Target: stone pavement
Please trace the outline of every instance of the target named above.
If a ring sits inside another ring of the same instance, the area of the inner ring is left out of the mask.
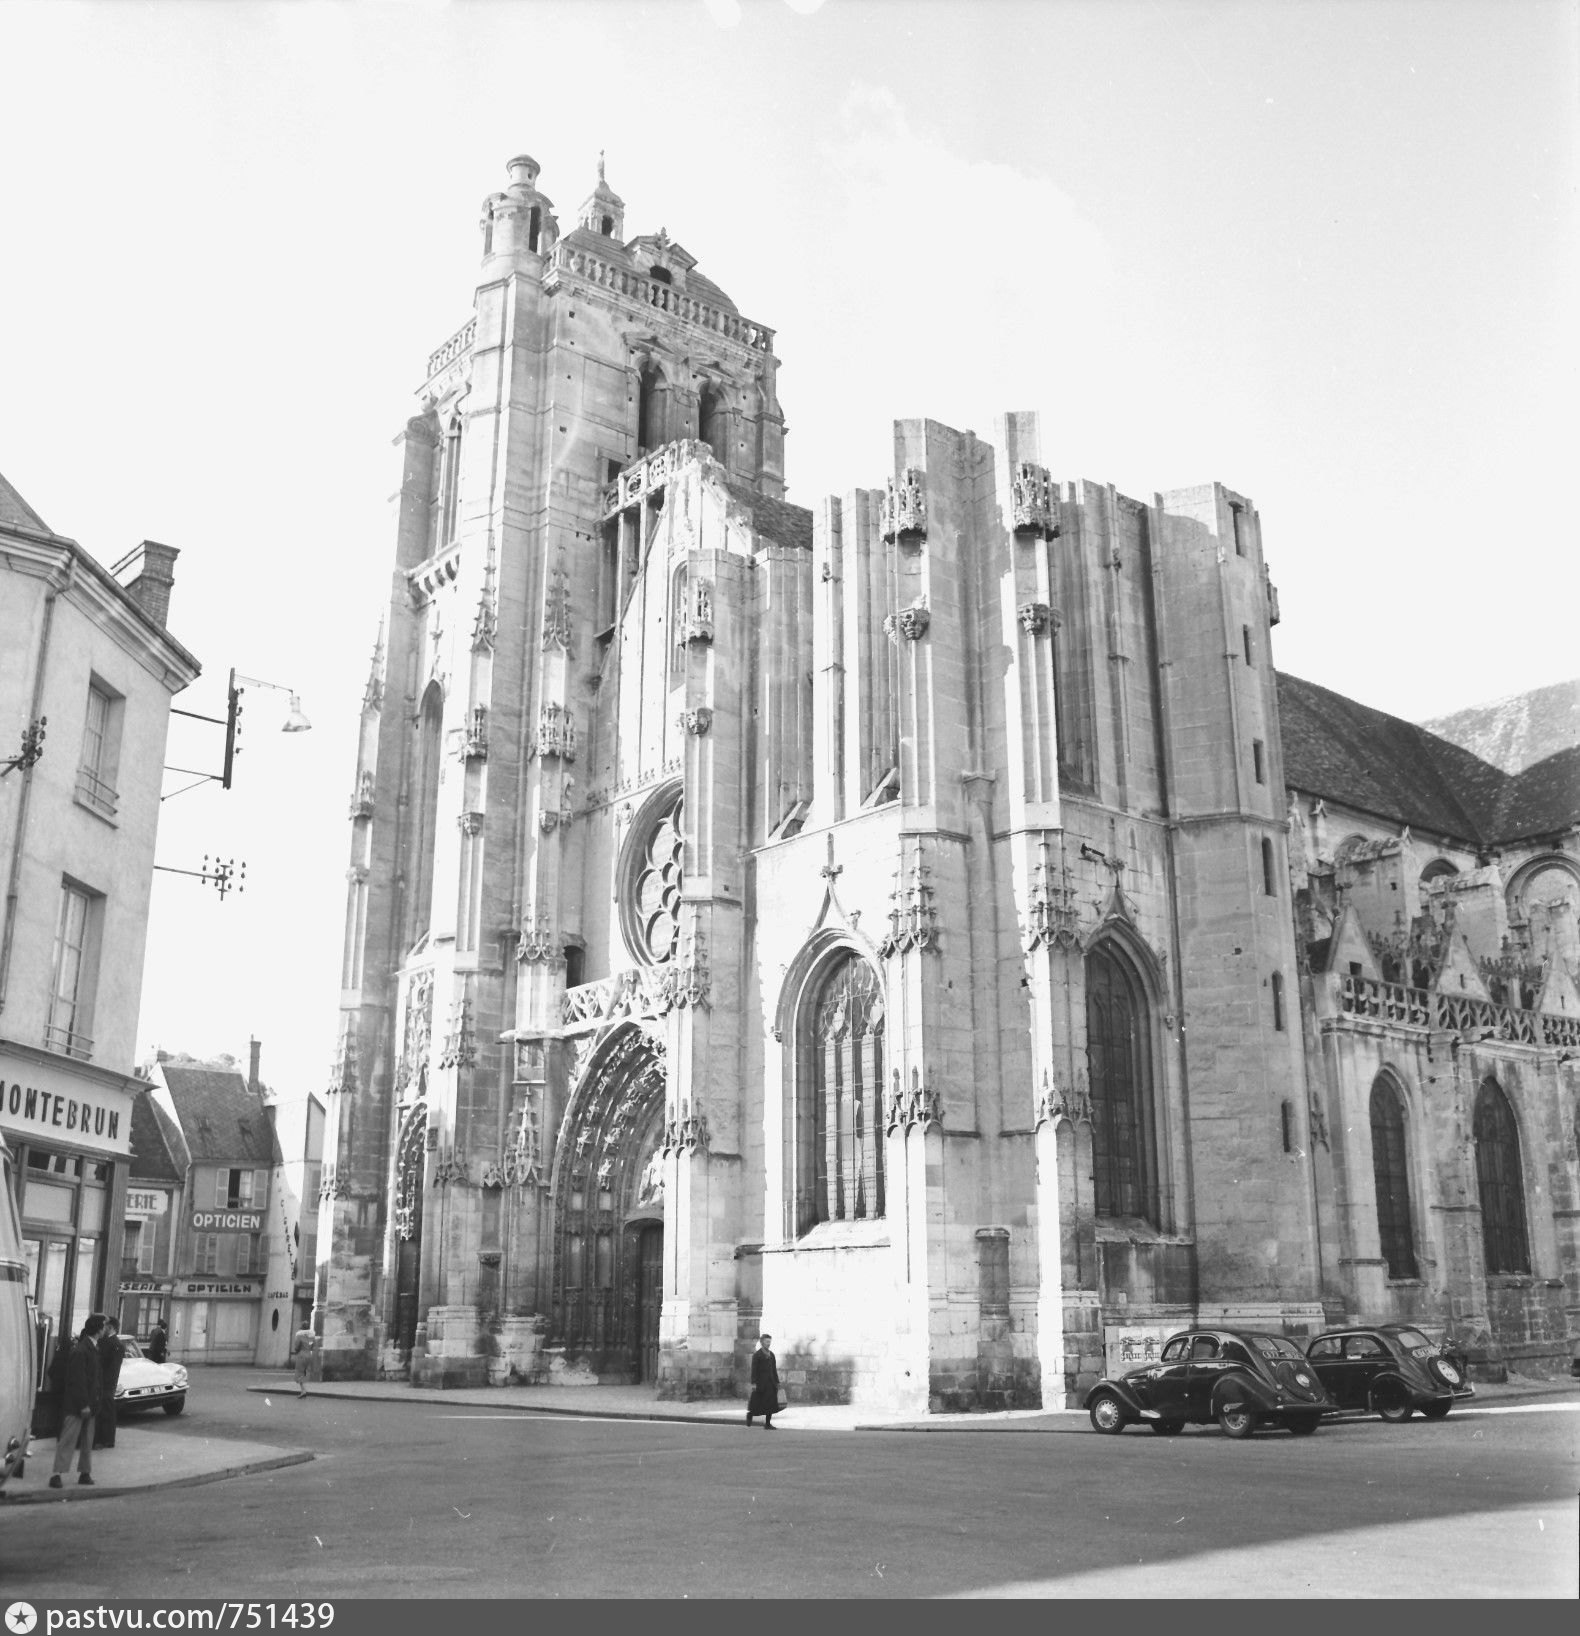
[[[78,1486],[75,1457],[59,1491],[48,1487],[56,1445],[54,1438],[33,1438],[23,1477],[7,1482],[0,1492],[0,1506],[22,1503],[39,1503],[107,1498],[153,1488],[191,1486],[307,1462],[314,1458],[312,1451],[218,1437],[140,1437],[135,1426],[129,1430],[123,1422],[114,1448],[95,1449],[92,1460],[94,1487]]]

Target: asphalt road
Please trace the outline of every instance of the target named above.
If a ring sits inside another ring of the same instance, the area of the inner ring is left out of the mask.
[[[1456,1413],[1443,1423],[1336,1422],[1304,1441],[1271,1431],[1239,1444],[1206,1427],[1166,1440],[1137,1429],[1104,1439],[1072,1419],[1061,1431],[816,1432],[698,1423],[617,1422],[448,1408],[439,1395],[412,1405],[248,1395],[251,1371],[197,1371],[187,1416],[123,1422],[121,1437],[235,1436],[317,1449],[313,1463],[207,1486],[61,1506],[20,1506],[0,1516],[0,1598],[86,1598],[882,1596],[1575,1596],[1580,1413],[1553,1403]]]

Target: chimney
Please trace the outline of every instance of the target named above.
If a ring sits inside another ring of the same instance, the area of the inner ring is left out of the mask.
[[[145,540],[113,567],[112,572],[130,596],[157,625],[167,627],[171,592],[173,585],[173,565],[180,551],[176,548]]]
[[[261,1048],[261,1042],[255,1038],[249,1040],[250,1062],[248,1080],[248,1091],[255,1097],[261,1097],[262,1092],[259,1075]]]

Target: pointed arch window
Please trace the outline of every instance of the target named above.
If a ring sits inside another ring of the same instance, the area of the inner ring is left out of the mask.
[[[417,768],[418,802],[414,841],[415,852],[409,877],[415,887],[410,903],[411,919],[408,941],[414,942],[428,931],[431,915],[440,774],[442,757],[443,694],[438,682],[431,682],[425,692],[418,720]]]
[[[805,1232],[821,1221],[871,1219],[885,1214],[884,1140],[881,1099],[884,1069],[884,1008],[879,974],[853,950],[837,958],[813,989],[803,1014],[799,1055],[802,1067],[798,1112],[797,1231]]]
[[[1517,1126],[1511,1105],[1496,1079],[1489,1077],[1482,1083],[1475,1106],[1473,1130],[1478,1191],[1481,1208],[1485,1264],[1487,1273],[1529,1274],[1531,1270],[1525,1215],[1524,1185]]]
[[[1139,973],[1117,944],[1105,941],[1088,954],[1086,975],[1088,1064],[1091,1093],[1095,1208],[1099,1216],[1141,1218],[1160,1225],[1149,1007]]]
[[[1398,1090],[1385,1074],[1375,1080],[1370,1095],[1370,1119],[1376,1204],[1381,1255],[1386,1262],[1390,1279],[1416,1279],[1418,1273],[1413,1241],[1413,1228],[1408,1173],[1404,1110]]]
[[[435,548],[442,550],[451,544],[455,537],[458,520],[462,426],[460,415],[455,414],[444,434],[441,464],[439,534]]]

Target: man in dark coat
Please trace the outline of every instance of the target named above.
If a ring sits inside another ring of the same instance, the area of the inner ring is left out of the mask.
[[[155,1320],[145,1349],[145,1355],[153,1362],[162,1364],[166,1361],[168,1346],[168,1339],[164,1320]]]
[[[101,1391],[95,1426],[95,1448],[115,1447],[118,1414],[115,1399],[122,1365],[127,1354],[119,1337],[119,1325],[117,1317],[109,1316],[97,1346],[101,1369]]]
[[[762,1414],[764,1429],[772,1429],[772,1417],[779,1409],[779,1383],[776,1358],[770,1347],[771,1335],[765,1332],[760,1336],[758,1349],[751,1357],[751,1378],[752,1388],[746,1415],[746,1423],[751,1426],[755,1415]]]
[[[95,1414],[101,1392],[101,1368],[97,1343],[106,1321],[104,1314],[95,1313],[88,1318],[67,1359],[62,1407],[63,1414],[49,1487],[61,1488],[74,1451],[78,1454],[79,1485],[94,1486],[91,1472]]]

